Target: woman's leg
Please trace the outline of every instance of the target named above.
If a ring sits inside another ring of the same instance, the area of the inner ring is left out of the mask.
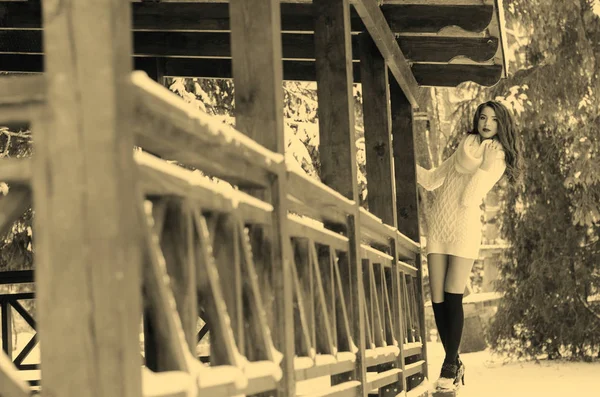
[[[443,254],[429,254],[427,258],[429,273],[429,279],[432,301],[432,305],[435,321],[440,339],[445,349],[446,347],[446,324],[444,302],[444,291],[445,281],[448,264],[448,256]]]
[[[457,362],[458,352],[463,330],[464,320],[464,315],[462,301],[465,288],[471,272],[474,260],[472,259],[450,256],[449,259],[447,275],[446,274],[444,289],[444,305],[447,325],[446,336],[446,357],[443,363],[454,364]]]

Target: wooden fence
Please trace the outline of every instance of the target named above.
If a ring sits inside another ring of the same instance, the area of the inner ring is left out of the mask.
[[[416,191],[413,114],[421,92],[375,0],[353,1],[351,6],[366,30],[358,36],[364,107],[370,213],[359,207],[352,88],[354,78],[349,0],[314,0],[314,51],[319,111],[321,184],[287,167],[284,159],[281,16],[279,0],[230,0],[228,8],[231,66],[235,87],[236,130],[185,103],[157,82],[166,71],[158,66],[152,80],[145,72],[133,71],[131,3],[123,1],[50,2],[42,1],[44,75],[2,77],[0,81],[0,123],[27,123],[34,134],[34,157],[0,161],[0,179],[10,184],[10,192],[2,201],[0,224],[3,230],[31,204],[35,211],[35,292],[37,318],[29,322],[37,328],[41,349],[41,392],[49,396],[223,396],[256,395],[367,396],[427,395],[427,371]],[[15,372],[22,361],[0,358],[0,394],[23,397],[31,391]],[[302,384],[324,376],[330,379],[326,388],[308,390]],[[13,304],[26,296],[1,298],[2,309]],[[209,334],[209,355],[197,350]],[[139,325],[143,324],[144,348],[140,350]],[[7,23],[24,23],[13,13]],[[230,182],[235,188],[205,176]]]

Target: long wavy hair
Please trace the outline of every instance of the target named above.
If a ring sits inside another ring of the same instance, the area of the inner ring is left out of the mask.
[[[505,152],[506,170],[506,175],[509,182],[513,184],[517,183],[520,178],[522,162],[521,143],[520,135],[518,135],[515,121],[510,111],[500,102],[491,100],[480,104],[476,110],[473,119],[473,127],[469,134],[479,134],[478,127],[478,122],[484,108],[489,107],[494,111],[497,119],[497,135],[493,138],[500,142]]]

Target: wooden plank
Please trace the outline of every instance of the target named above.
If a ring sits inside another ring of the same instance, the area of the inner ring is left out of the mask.
[[[291,170],[287,172],[288,179],[289,193],[320,213],[322,218],[330,218],[327,220],[346,220],[346,215],[353,212],[355,203],[328,186],[315,180],[304,174]]]
[[[384,332],[384,326],[381,307],[379,301],[380,301],[379,297],[380,291],[375,281],[374,273],[376,270],[376,263],[371,262],[368,273],[368,277],[371,288],[372,309],[374,337],[374,342],[376,347],[385,347],[386,345],[385,337]]]
[[[416,175],[414,135],[412,116],[412,106],[402,89],[395,81],[390,81],[390,88],[392,123],[393,149],[396,192],[396,200],[399,231],[414,241],[420,241],[419,230]]]
[[[188,199],[206,211],[230,213],[234,210],[248,223],[269,225],[271,221],[272,206],[232,187],[227,188],[222,184],[218,184],[199,174],[163,160],[144,152],[138,151],[134,153],[134,159],[138,167],[141,189],[148,196],[174,196]]]
[[[10,301],[7,300],[0,303],[1,318],[2,334],[2,349],[4,353],[8,355],[12,358],[13,350],[12,315],[12,311]]]
[[[455,25],[467,30],[479,32],[486,28],[490,22],[494,8],[490,2],[474,1],[452,2],[437,1],[433,2],[412,2],[402,3],[385,0],[381,8],[393,32],[436,32],[445,27]],[[133,16],[133,28],[137,30],[156,30],[179,31],[186,30],[201,31],[230,30],[228,3],[220,2],[208,3],[204,2],[182,3],[162,2],[158,3],[150,2],[134,2],[132,10]],[[0,3],[0,15],[4,15],[0,22],[0,28],[25,29],[41,29],[41,12],[39,3],[32,1]],[[282,31],[309,32],[313,30],[311,1],[281,4]],[[354,10],[351,14],[352,32],[360,32],[365,30],[364,25]]]
[[[215,230],[211,234],[214,239],[212,245],[214,258],[219,270],[219,277],[222,287],[223,294],[229,317],[237,346],[242,355],[245,351],[245,334],[244,330],[245,326],[243,312],[244,305],[243,288],[242,263],[241,243],[239,235],[240,231],[234,215],[214,214],[210,217],[216,219],[216,225]]]
[[[406,32],[435,33],[449,26],[458,26],[465,30],[475,32],[481,32],[490,24],[494,11],[494,7],[490,2],[472,1],[468,4],[464,2],[462,4],[442,0],[433,2],[412,1],[413,4],[384,1],[381,9],[393,32]]]
[[[167,272],[169,276],[177,310],[182,324],[184,334],[190,353],[195,355],[197,342],[196,337],[196,330],[198,315],[196,281],[196,266],[194,257],[191,203],[180,200],[167,200],[166,205],[166,211],[164,225],[160,233],[160,244],[166,263]]]
[[[314,328],[314,307],[310,290],[312,283],[312,278],[307,277],[303,274],[311,271],[311,267],[306,265],[307,258],[304,258],[298,249],[291,258],[292,274],[294,285],[295,298],[294,311],[295,341],[295,348],[296,356],[301,357],[305,357],[314,358],[316,352],[314,348],[312,335]],[[301,265],[303,277],[301,279],[298,272],[298,265]],[[292,239],[291,243],[295,248],[298,244],[298,239]],[[309,239],[303,239],[306,245]]]
[[[5,236],[11,229],[15,221],[19,219],[32,204],[32,195],[30,187],[26,185],[14,184],[10,186],[9,192],[5,197],[4,195],[0,196],[0,236]]]
[[[310,264],[313,269],[314,284],[316,295],[316,307],[319,309],[315,311],[320,314],[315,317],[316,341],[317,352],[321,354],[330,354],[334,356],[337,352],[334,340],[334,334],[332,328],[332,321],[329,319],[333,309],[328,294],[329,291],[326,292],[326,287],[330,289],[328,285],[324,285],[322,275],[324,273],[320,267],[319,257],[317,253],[314,241],[309,240],[309,247]]]
[[[391,296],[392,286],[392,268],[382,268],[380,272],[376,274],[376,282],[382,286],[381,297],[382,295],[382,308],[385,326],[385,336],[387,344],[391,346],[398,346],[399,343],[394,334],[394,326],[392,314]]]
[[[133,55],[140,57],[178,57],[231,58],[230,32],[143,31],[133,31]],[[441,35],[402,35],[396,39],[407,59],[417,62],[447,62],[457,57],[462,56],[478,62],[487,61],[495,56],[500,40],[496,37],[478,35],[473,37],[466,34]],[[43,54],[42,30],[0,30],[0,53]],[[282,35],[282,59],[297,60],[315,60],[314,38],[311,34],[297,33],[287,33]],[[358,36],[352,36],[353,60],[359,60],[359,43]],[[44,79],[40,76],[24,76],[27,78]],[[33,93],[44,92],[38,87]],[[157,75],[155,80],[160,82]]]
[[[346,299],[340,273],[340,268],[335,250],[330,249],[330,261],[334,271],[334,289],[336,309],[338,351],[356,353],[357,348],[352,338],[352,334],[350,328]]]
[[[314,224],[314,223],[296,216],[289,214],[288,217],[288,222],[289,235],[292,237],[304,238],[309,238],[314,241],[340,251],[347,251],[349,246],[349,242],[348,238],[340,234]]]
[[[32,160],[27,158],[5,158],[0,161],[0,175],[2,175],[2,181],[6,182],[29,183],[32,173]]]
[[[406,58],[414,62],[449,62],[456,58],[466,58],[476,62],[484,62],[492,59],[496,53],[499,45],[499,38],[487,36],[489,37],[423,36],[400,36],[397,40],[400,47]]]
[[[142,287],[144,292],[145,322],[144,326],[146,351],[146,365],[153,371],[178,371],[191,372],[187,358],[189,354],[181,321],[179,317],[173,292],[170,286],[170,280],[167,273],[166,262],[161,250],[158,236],[162,227],[163,221],[155,222],[150,212],[146,213],[143,203],[139,202],[139,212],[145,215],[144,236],[145,249]]]
[[[402,284],[401,280],[402,274],[398,269],[399,257],[395,239],[390,239],[391,255],[394,259],[392,266],[391,281],[391,295],[392,293],[391,303],[393,330],[394,339],[398,342],[400,353],[396,361],[396,367],[402,369],[402,377],[398,384],[402,389],[405,392],[407,388],[407,381],[405,372],[405,360],[407,352],[405,346],[406,335],[405,334],[405,317],[402,312],[407,309],[403,306]]]
[[[139,333],[141,313],[141,261],[142,222],[136,210],[136,184],[132,152],[133,140],[131,135],[133,107],[132,93],[128,83],[131,70],[130,4],[111,0],[99,0],[92,3],[42,3],[45,32],[47,99],[44,120],[34,122],[36,145],[33,181],[35,216],[34,223],[36,239],[36,286],[40,333],[41,353],[42,387],[45,395],[79,396],[83,390],[91,390],[94,396],[141,396]],[[66,157],[55,153],[70,153]]]
[[[413,63],[411,70],[420,86],[444,86],[453,87],[463,82],[472,81],[485,86],[491,86],[498,82],[502,74],[502,66],[488,63],[480,64]],[[171,57],[173,58],[164,58],[165,76],[186,77],[232,78],[231,59],[216,59]],[[18,72],[39,73],[44,71],[44,61],[42,55],[20,54],[0,54],[0,71],[9,72]],[[284,80],[303,81],[316,81],[315,63],[311,61],[283,61]],[[150,75],[155,72],[157,59],[153,57],[134,57],[134,63],[135,69],[145,71]],[[353,82],[361,83],[360,64],[353,62]]]
[[[270,328],[264,306],[261,285],[259,286],[257,268],[253,258],[249,232],[245,229],[241,219],[237,218],[237,230],[241,251],[242,264],[241,269],[241,276],[244,281],[243,286],[243,301],[248,308],[244,313],[245,318],[247,342],[249,346],[246,355],[251,360],[267,360],[279,365],[282,358],[281,352],[277,350],[271,338],[272,333]],[[266,299],[271,299],[271,295],[266,295]],[[278,332],[275,328],[273,332]]]
[[[418,317],[420,333],[420,337],[422,345],[422,358],[426,360],[427,358],[427,332],[425,318],[425,299],[423,289],[423,273],[422,266],[423,266],[420,253],[417,257],[416,262],[418,265],[419,270],[418,271],[417,276],[414,280],[416,284],[417,302]],[[423,373],[425,378],[428,378],[429,374],[429,369],[428,365],[423,365]]]
[[[356,153],[353,104],[352,68],[349,23],[349,0],[336,0],[331,2],[315,1],[315,41],[319,127],[320,140],[321,178],[322,182],[334,189],[350,200],[358,201],[353,191],[356,179]]]
[[[4,76],[0,77],[0,105],[13,104],[23,104],[40,103],[44,101],[46,96],[45,89],[45,78],[41,75],[22,75],[18,76]]]
[[[355,379],[361,383],[357,395],[366,396],[365,384],[366,380],[364,327],[365,323],[365,316],[363,311],[364,297],[362,266],[360,259],[360,226],[359,221],[356,154],[352,82],[352,59],[350,35],[350,6],[348,0],[316,0],[313,2],[314,12],[316,69],[320,142],[321,181],[355,203],[355,209],[348,217],[346,231],[349,241],[348,257],[340,258],[340,270],[342,278],[349,282],[348,299],[349,315],[352,326],[352,335],[358,346],[356,365],[353,373],[349,376],[339,376],[332,379],[332,383],[340,383]]]
[[[482,65],[466,63],[464,64],[447,64],[425,63],[414,63],[411,68],[416,80],[421,86],[427,86],[454,87],[466,81],[471,81],[484,86],[492,86],[498,82],[501,78],[503,69],[502,65],[488,64]]]
[[[311,264],[311,260],[309,246],[311,239],[310,237],[292,237],[293,249],[293,253],[292,262],[295,266],[295,270],[298,275],[298,285],[301,296],[305,304],[306,312],[306,331],[309,341],[307,344],[310,348],[308,356],[316,356],[316,326],[315,283],[315,277],[313,276],[314,268]],[[302,380],[297,378],[296,381]]]
[[[26,397],[30,395],[30,389],[26,382],[21,377],[17,369],[13,364],[8,356],[4,353],[0,353],[0,395],[7,397]]]
[[[283,125],[283,74],[282,63],[280,2],[276,0],[230,0],[229,15],[232,29],[231,37],[232,68],[235,87],[235,107],[236,127],[245,134],[268,149],[282,156],[285,152],[285,143]],[[293,292],[293,281],[289,266],[291,256],[287,226],[287,209],[286,205],[287,177],[282,162],[275,176],[262,194],[274,206],[272,227],[265,231],[263,243],[268,245],[267,263],[257,262],[258,271],[264,274],[270,273],[271,285],[274,302],[272,331],[275,347],[284,355],[280,363],[283,376],[277,387],[277,395],[295,395],[294,369]],[[270,294],[267,288],[263,293]]]
[[[402,374],[402,370],[397,368],[393,368],[375,375],[370,379],[367,388],[370,390],[383,387],[394,383],[398,381]]]
[[[419,108],[422,94],[422,90],[415,79],[406,58],[400,49],[390,28],[376,0],[354,0],[353,4],[356,10],[362,19],[370,35],[373,39],[386,62],[388,67],[410,103],[415,108]]]
[[[34,280],[34,274],[33,270],[20,270],[18,271],[4,271],[0,272],[0,285],[13,284],[32,283]]]
[[[197,263],[197,288],[199,292],[199,305],[206,313],[211,332],[210,359],[213,366],[230,365],[240,368],[242,367],[241,356],[235,343],[235,338],[232,328],[221,284],[219,280],[219,272],[212,254],[213,250],[208,226],[205,217],[201,215],[199,209],[193,208],[193,216],[195,231],[194,238],[196,250],[195,256]]]
[[[166,88],[148,78],[143,72],[133,73],[132,80],[136,92],[137,116],[135,131],[137,136],[136,143],[149,151],[170,159],[194,166],[216,175],[232,176],[255,183],[265,185],[269,183],[268,173],[277,173],[283,161],[283,155],[275,153],[232,128],[215,120],[209,115],[188,104]]]
[[[363,32],[360,36],[361,75],[363,99],[363,108],[366,163],[368,194],[368,203],[370,212],[381,219],[384,223],[396,227],[396,214],[394,172],[392,160],[391,117],[389,102],[389,93],[388,70],[384,59],[370,36]]]

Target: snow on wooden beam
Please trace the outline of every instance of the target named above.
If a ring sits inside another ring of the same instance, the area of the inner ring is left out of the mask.
[[[277,173],[283,161],[283,155],[272,152],[238,131],[190,105],[161,85],[153,81],[142,72],[136,72],[131,76],[136,96],[137,121],[134,126],[137,136],[136,142],[146,150],[166,158],[196,167],[213,175],[241,183],[249,183],[264,187],[270,183],[270,175]]]

